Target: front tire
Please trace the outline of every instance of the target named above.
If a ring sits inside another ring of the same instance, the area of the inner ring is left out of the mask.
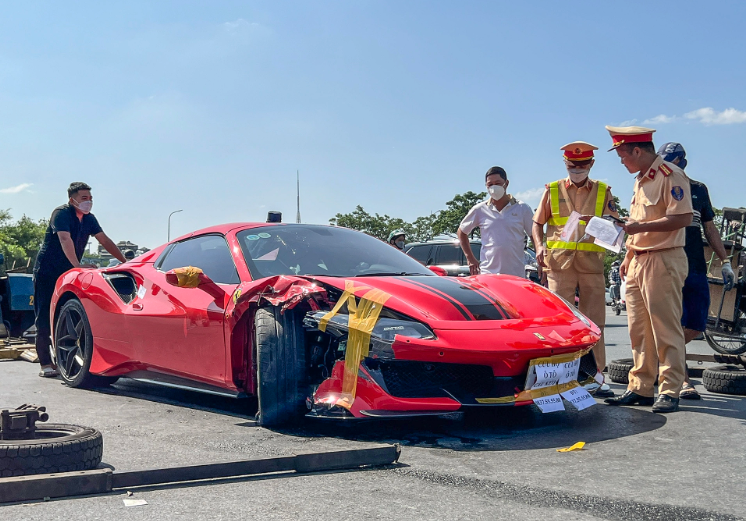
[[[60,310],[55,326],[55,358],[60,375],[64,382],[71,387],[79,387],[83,388],[104,386],[114,382],[117,378],[98,376],[90,374],[90,368],[93,351],[93,339],[89,322],[84,308],[81,302],[75,298],[65,303]]]
[[[257,393],[258,403],[257,422],[263,426],[277,426],[294,423],[300,421],[307,409],[306,400],[308,393],[308,376],[306,366],[305,332],[300,315],[290,310],[281,313],[278,307],[257,309],[254,321],[254,353],[256,357]]]

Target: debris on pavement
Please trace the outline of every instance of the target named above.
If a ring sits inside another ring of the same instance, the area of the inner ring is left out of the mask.
[[[582,450],[584,449],[585,444],[586,443],[581,441],[576,443],[570,447],[558,449],[557,448],[557,452],[568,452]]]

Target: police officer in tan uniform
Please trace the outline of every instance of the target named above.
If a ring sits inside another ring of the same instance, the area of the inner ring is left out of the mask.
[[[619,272],[627,280],[626,297],[629,330],[633,353],[634,365],[630,372],[628,390],[620,397],[605,400],[609,405],[653,405],[652,412],[665,413],[677,411],[686,369],[684,332],[681,324],[682,308],[682,290],[688,271],[687,257],[684,251],[685,229],[692,221],[693,212],[689,180],[680,168],[657,155],[651,138],[655,130],[641,127],[606,127],[613,139],[613,147],[630,173],[637,174],[629,219],[624,227],[627,234],[627,254]],[[654,404],[654,383],[657,375],[659,382],[659,395]]]
[[[605,346],[603,336],[606,312],[604,266],[605,249],[593,243],[593,237],[584,237],[585,221],[581,221],[575,233],[569,236],[562,235],[569,216],[575,211],[582,216],[601,216],[608,213],[618,217],[610,188],[605,183],[593,180],[588,177],[594,162],[594,152],[598,148],[586,142],[578,141],[561,147],[568,176],[547,185],[533,219],[532,235],[536,249],[538,263],[548,271],[547,275],[549,289],[561,296],[570,303],[574,302],[576,287],[579,291],[579,311],[587,316],[602,330],[601,340],[592,348],[598,369],[601,374],[606,366]],[[614,392],[604,383],[594,394],[600,397],[614,397]],[[544,228],[547,223],[546,248],[544,244]]]

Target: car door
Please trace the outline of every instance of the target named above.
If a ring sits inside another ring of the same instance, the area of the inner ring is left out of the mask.
[[[229,247],[224,236],[215,234],[190,238],[172,245],[161,255],[144,284],[141,308],[130,324],[139,330],[137,347],[138,357],[145,365],[165,372],[215,385],[225,385],[226,352],[224,329],[226,305],[240,281]],[[217,297],[199,288],[180,288],[167,283],[165,273],[170,270],[188,266],[199,267],[225,293]]]
[[[464,274],[469,275],[468,266],[466,267],[465,274],[463,268],[465,263],[463,253],[459,243],[451,243],[447,244],[442,244],[437,246],[435,264],[443,268],[449,276],[463,276]]]
[[[422,264],[428,266],[433,264],[433,256],[431,253],[433,246],[429,244],[425,244],[423,245],[416,245],[409,248],[406,252],[409,256],[413,258]]]

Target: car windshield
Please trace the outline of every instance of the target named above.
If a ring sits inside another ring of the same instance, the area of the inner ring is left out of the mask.
[[[248,267],[253,279],[277,275],[300,275],[346,277],[385,275],[434,275],[431,271],[402,252],[384,242],[363,233],[344,228],[316,225],[294,225],[290,224],[253,228],[241,231],[237,235]]]

